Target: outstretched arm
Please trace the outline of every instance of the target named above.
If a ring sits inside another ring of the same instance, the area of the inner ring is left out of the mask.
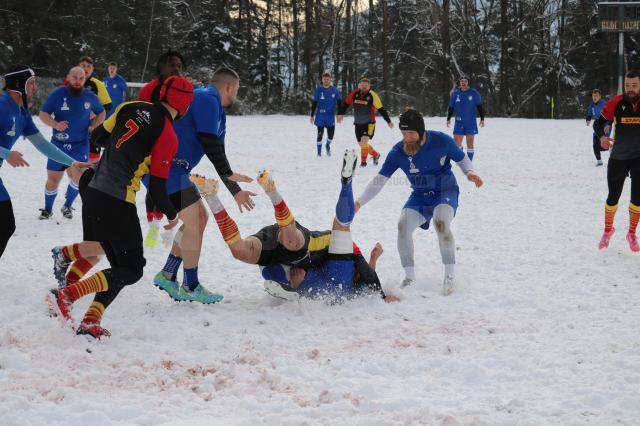
[[[363,206],[374,198],[382,189],[389,179],[388,177],[378,174],[371,180],[367,186],[364,191],[360,196],[355,203],[356,212]]]
[[[473,169],[473,166],[471,161],[466,154],[462,159],[456,163],[463,173],[467,176],[468,180],[473,182],[478,188],[482,186],[483,182],[481,178],[477,175]]]

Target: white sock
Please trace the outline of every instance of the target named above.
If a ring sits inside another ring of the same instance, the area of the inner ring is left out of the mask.
[[[454,278],[455,276],[455,264],[445,264],[445,276],[450,276],[448,277]]]
[[[270,199],[271,200],[273,205],[275,206],[281,203],[283,200],[282,196],[279,193],[276,188],[276,190],[275,190],[271,192],[266,192],[266,194]]]
[[[408,278],[415,281],[415,271],[413,266],[409,266],[411,267],[404,267],[405,275]]]
[[[212,212],[215,214],[223,210],[224,208],[220,200],[216,194],[212,194],[205,197],[205,200],[209,206]]]

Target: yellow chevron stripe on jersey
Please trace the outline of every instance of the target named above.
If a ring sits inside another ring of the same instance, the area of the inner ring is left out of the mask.
[[[140,163],[134,174],[133,178],[131,180],[129,185],[127,185],[126,201],[135,205],[136,196],[136,192],[140,189],[140,184],[142,177],[150,171],[151,156],[147,156],[142,163]]]
[[[309,252],[319,251],[328,248],[330,244],[331,240],[331,233],[329,233],[317,236],[311,236],[309,241],[308,248]]]

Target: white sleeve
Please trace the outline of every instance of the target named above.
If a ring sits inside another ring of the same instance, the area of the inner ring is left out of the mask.
[[[471,161],[467,155],[465,154],[462,160],[456,163],[460,168],[466,176],[469,172],[473,172],[473,166]]]
[[[386,183],[390,178],[379,174],[371,180],[367,186],[364,191],[360,196],[357,201],[361,206],[363,206],[374,198],[382,189]]]

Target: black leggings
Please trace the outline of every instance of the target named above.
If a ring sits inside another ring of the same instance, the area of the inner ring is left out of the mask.
[[[15,223],[15,219],[11,200],[7,200],[0,203],[0,259],[3,254],[9,240],[15,231],[16,228]]]
[[[640,158],[628,160],[618,160],[610,158],[608,163],[607,178],[609,192],[606,203],[610,206],[617,205],[621,195],[626,177],[630,175],[631,181],[631,203],[640,207]]]
[[[593,137],[593,151],[595,156],[597,160],[601,160],[601,152],[603,151],[607,151],[607,149],[606,148],[602,148],[599,138],[595,135]]]
[[[335,126],[326,126],[328,138],[329,140],[333,140],[335,130]],[[317,142],[321,142],[322,141],[325,127],[323,126],[317,126],[318,131],[317,136]]]

